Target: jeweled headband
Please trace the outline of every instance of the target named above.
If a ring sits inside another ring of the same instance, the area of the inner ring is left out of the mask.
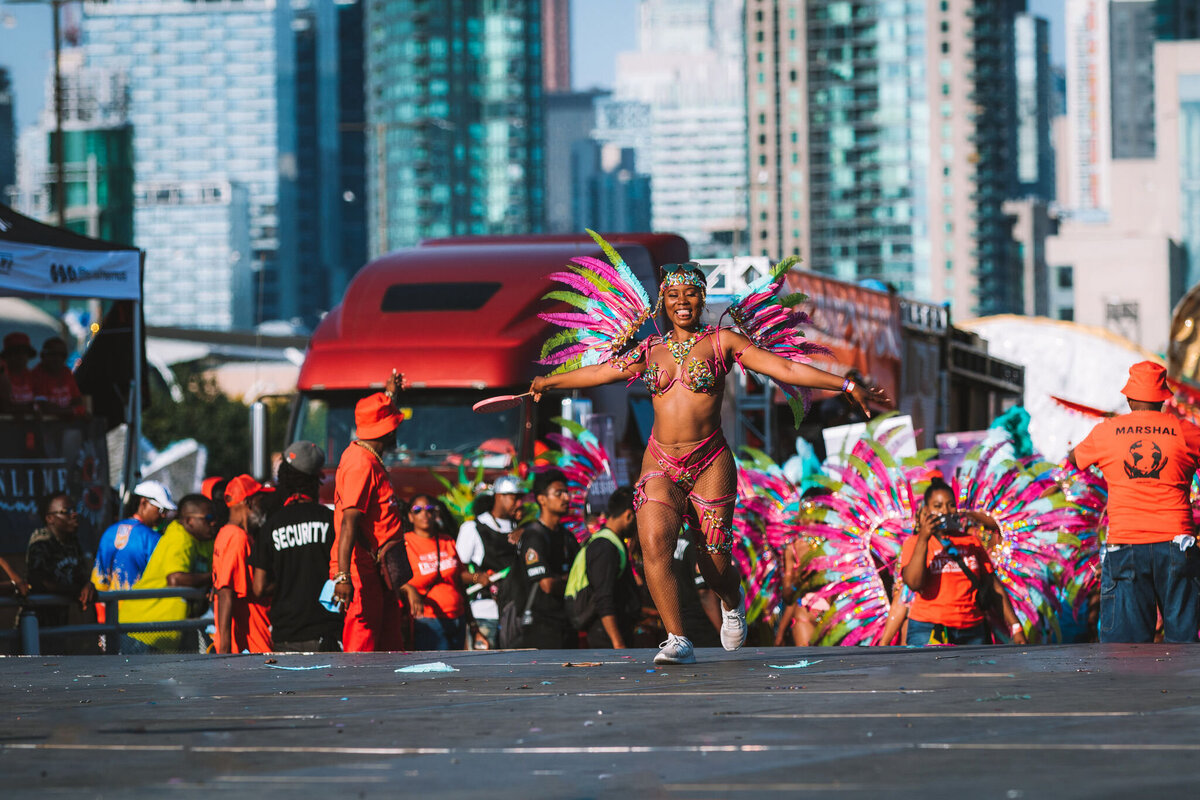
[[[706,293],[707,285],[703,275],[690,269],[690,265],[670,265],[675,268],[667,271],[659,288],[660,293],[670,286],[694,286]]]

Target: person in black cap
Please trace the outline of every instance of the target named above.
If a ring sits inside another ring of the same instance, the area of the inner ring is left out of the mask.
[[[325,455],[317,445],[306,441],[297,441],[286,448],[279,466],[277,493],[283,504],[261,528],[250,555],[255,593],[258,597],[273,596],[270,607],[273,649],[278,652],[333,652],[339,650],[342,620],[340,615],[326,610],[318,600],[327,577],[331,548],[334,542],[333,511],[317,501]]]

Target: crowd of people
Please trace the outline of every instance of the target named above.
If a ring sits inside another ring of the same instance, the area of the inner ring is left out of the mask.
[[[386,391],[363,399],[356,409],[357,438],[338,461],[332,509],[318,501],[326,457],[317,444],[301,441],[286,447],[269,484],[247,475],[207,479],[200,490],[175,502],[165,486],[150,480],[137,485],[129,515],[103,532],[94,559],[80,547],[74,499],[60,491],[41,498],[23,577],[0,561],[21,593],[60,594],[104,620],[96,591],[188,587],[206,590],[212,605],[208,632],[155,631],[121,634],[125,654],[209,650],[218,653],[487,649],[654,647],[676,624],[690,647],[717,647],[731,612],[699,566],[708,537],[693,517],[683,516],[669,553],[677,623],[663,618],[648,579],[650,569],[633,486],[618,488],[601,508],[579,508],[581,479],[545,463],[527,478],[505,473],[480,487],[470,510],[456,516],[442,495],[397,496],[382,461],[403,419],[393,399],[400,386],[394,377]],[[739,612],[760,608],[752,617],[756,644],[977,644],[1047,640],[1048,589],[1031,590],[1033,573],[1092,547],[1095,562],[1074,575],[1090,588],[1058,605],[1091,611],[1092,636],[1103,641],[1195,641],[1200,627],[1200,559],[1195,549],[1192,504],[1187,494],[1200,464],[1200,429],[1161,408],[1167,390],[1161,366],[1136,364],[1125,389],[1132,411],[1097,427],[1060,469],[1039,474],[1009,456],[949,483],[939,473],[868,462],[871,444],[858,446],[867,477],[886,482],[892,472],[905,492],[854,485],[859,468],[846,468],[842,485],[805,492],[787,511],[776,515],[763,487],[775,480],[773,507],[787,506],[788,482],[775,473],[756,489],[753,466],[739,462],[736,543],[730,550],[739,580]],[[210,602],[171,597],[120,601],[122,623],[175,622],[205,617]],[[1090,513],[1058,492],[1084,474],[1104,477],[1107,495]],[[66,624],[65,606],[38,607],[41,625]],[[975,491],[1000,475],[1006,488],[985,499]],[[1103,542],[1076,537],[1103,523]],[[857,638],[838,627],[849,619],[867,633]],[[758,546],[754,562],[746,563],[740,553]],[[854,566],[856,546],[866,567]],[[1068,474],[1095,464],[1097,472]]]
[[[318,501],[326,454],[310,441],[289,445],[267,485],[248,475],[211,479],[176,505],[163,485],[139,484],[130,514],[102,535],[90,577],[74,537],[70,498],[53,494],[38,507],[44,527],[31,539],[29,589],[69,594],[89,606],[96,590],[189,587],[207,589],[212,601],[211,648],[217,652],[351,651],[658,646],[656,664],[694,663],[696,646],[742,647],[756,624],[758,643],[920,645],[1063,640],[1066,621],[1097,626],[1100,641],[1197,641],[1200,630],[1200,553],[1196,541],[1200,427],[1163,407],[1173,396],[1160,364],[1136,363],[1123,390],[1131,412],[1102,422],[1060,465],[1043,461],[1010,430],[952,474],[901,461],[870,431],[828,476],[827,487],[803,492],[777,468],[740,461],[723,439],[721,424],[726,378],[735,364],[777,382],[799,420],[812,390],[827,392],[866,418],[892,401],[857,375],[836,375],[809,364],[820,348],[804,339],[797,295],[780,296],[792,259],[783,261],[728,306],[732,327],[704,323],[707,279],[695,263],[665,265],[655,306],[617,251],[593,233],[610,263],[583,256],[554,278],[570,287],[578,313],[540,315],[565,329],[548,340],[541,361],[557,368],[533,380],[528,396],[642,380],[651,398],[655,418],[635,485],[612,493],[604,509],[586,507],[593,466],[610,461],[604,453],[565,452],[561,461],[536,466],[529,486],[517,475],[501,475],[457,518],[440,495],[398,496],[383,458],[396,449],[403,378],[393,370],[384,388],[355,404],[355,437],[338,458],[331,510]],[[198,616],[186,599],[123,599],[121,622],[166,622]],[[122,633],[122,651],[183,648],[179,632]],[[6,338],[3,355],[12,387],[33,353],[27,339]],[[60,354],[51,339],[42,352],[49,375]],[[659,333],[639,340],[638,331],[652,319]],[[570,437],[549,435],[566,448]]]

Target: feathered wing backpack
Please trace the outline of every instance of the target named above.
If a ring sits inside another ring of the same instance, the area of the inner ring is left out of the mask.
[[[558,300],[579,310],[571,312],[547,312],[539,314],[540,318],[564,329],[546,341],[541,352],[540,363],[555,366],[554,374],[597,364],[608,363],[630,349],[641,326],[650,318],[652,311],[646,290],[616,250],[597,233],[589,229],[588,233],[602,249],[610,263],[588,256],[575,257],[566,270],[549,276],[569,288],[548,292],[543,299]]]
[[[758,348],[798,363],[811,363],[814,356],[831,354],[829,348],[806,339],[801,326],[812,323],[807,314],[798,307],[809,298],[801,293],[779,295],[786,275],[800,260],[798,256],[791,256],[777,263],[768,274],[753,282],[744,294],[736,296],[722,318],[728,314],[736,328]],[[771,379],[788,397],[788,405],[793,411],[795,426],[799,426],[811,403],[811,390],[805,387],[798,387]]]

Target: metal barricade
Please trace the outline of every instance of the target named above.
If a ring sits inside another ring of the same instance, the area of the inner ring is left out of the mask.
[[[135,633],[199,631],[212,624],[212,619],[207,617],[157,622],[141,622],[122,624],[119,620],[119,602],[126,600],[177,598],[188,600],[207,600],[208,592],[197,587],[164,588],[97,592],[97,603],[105,606],[105,622],[84,624],[41,627],[34,610],[38,607],[70,606],[76,600],[60,595],[39,594],[22,597],[0,597],[0,607],[20,607],[18,626],[16,630],[0,631],[0,640],[19,639],[22,655],[41,655],[41,638],[79,635],[105,635],[105,653],[115,655],[121,652],[122,634]]]

